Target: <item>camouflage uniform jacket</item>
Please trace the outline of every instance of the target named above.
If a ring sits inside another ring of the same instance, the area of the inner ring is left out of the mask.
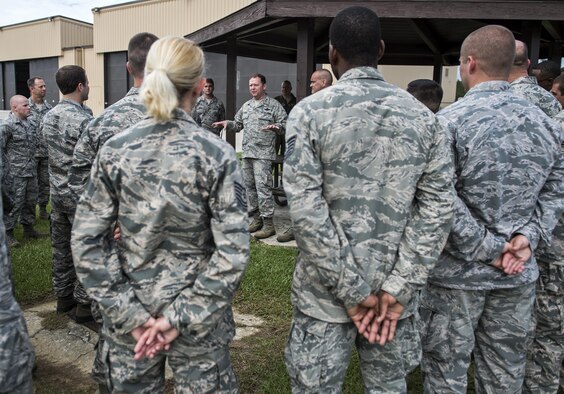
[[[293,108],[287,124],[287,145],[284,169],[284,183],[299,252],[293,279],[292,299],[294,306],[307,315],[329,322],[349,322],[346,309],[361,303],[369,294],[383,290],[396,297],[401,304],[408,307],[415,293],[424,286],[429,271],[433,266],[446,240],[452,219],[454,192],[452,181],[453,166],[446,133],[433,114],[408,93],[384,81],[377,69],[370,67],[359,67],[347,71],[336,84],[304,99]]]
[[[30,96],[29,100],[30,115],[28,118],[33,128],[39,133],[39,129],[41,125],[43,118],[48,111],[52,109],[52,107],[46,100],[41,108],[36,104],[33,101]],[[48,158],[47,146],[45,141],[39,140],[35,156],[37,158]]]
[[[51,192],[51,205],[61,212],[73,213],[76,207],[76,201],[69,188],[69,170],[72,164],[74,148],[80,136],[86,129],[92,117],[80,104],[69,99],[64,98],[55,107],[44,116],[41,128],[41,138],[47,141],[49,161],[49,173]]]
[[[287,102],[283,96],[284,95],[276,96],[275,98],[282,106],[286,112],[288,114],[289,114],[293,107],[296,105],[297,101],[296,97],[291,93],[290,94],[291,97],[289,102]]]
[[[35,177],[37,172],[36,168],[37,164],[35,156],[37,145],[37,133],[28,120],[22,120],[12,113],[9,113],[8,118],[0,126],[1,145],[3,153],[3,157],[6,162],[2,164],[6,170],[6,174],[10,176],[23,177]]]
[[[273,124],[280,128],[279,134],[283,134],[287,117],[287,115],[282,106],[275,100],[266,95],[263,99],[259,100],[252,99],[243,104],[235,116],[234,121],[228,121],[227,126],[228,131],[240,132],[244,128],[243,142],[242,140],[243,158],[249,158],[271,160],[276,160],[275,144],[276,134],[274,131],[262,131],[265,126]]]
[[[562,208],[564,170],[560,150],[560,127],[537,107],[512,92],[508,83],[503,81],[482,82],[469,90],[464,98],[439,112],[439,117],[453,124],[455,133],[452,137],[455,162],[457,199],[455,205],[455,220],[446,246],[429,278],[430,282],[441,287],[475,290],[486,290],[498,288],[511,288],[534,282],[539,274],[534,258],[527,263],[523,274],[510,276],[490,265],[502,252],[505,242],[510,240],[514,234],[526,235],[534,251],[540,239],[549,240]]]
[[[145,117],[145,109],[139,98],[139,88],[132,87],[125,97],[108,107],[101,115],[90,122],[86,130],[81,135],[78,140],[74,149],[73,160],[69,172],[69,187],[76,201],[80,198],[89,179],[91,168],[97,153],[101,147],[109,138],[139,122]]]
[[[192,116],[196,123],[215,134],[219,134],[220,129],[212,128],[210,124],[225,120],[225,109],[223,103],[215,96],[209,101],[202,95],[197,100],[194,108],[192,112]]]
[[[533,76],[529,76],[527,77],[521,77],[511,82],[511,89],[517,94],[537,106],[551,118],[555,117],[562,109],[561,105],[553,95],[540,86],[539,86],[535,77]]]
[[[22,384],[21,378],[27,374],[31,379],[31,370],[34,363],[34,352],[29,339],[23,314],[14,296],[13,288],[11,263],[7,249],[5,227],[2,218],[3,206],[0,198],[0,385],[1,392],[17,392],[13,389]]]
[[[99,303],[106,323],[116,334],[125,334],[147,321],[151,317],[162,315],[186,337],[201,338],[214,328],[230,304],[249,257],[249,239],[245,192],[237,158],[233,149],[227,143],[200,127],[183,111],[177,108],[171,121],[159,123],[146,119],[112,138],[101,148],[93,166],[92,176],[78,205],[72,235],[74,261],[78,277],[90,296]],[[117,221],[121,231],[119,253],[112,239],[113,225]]]

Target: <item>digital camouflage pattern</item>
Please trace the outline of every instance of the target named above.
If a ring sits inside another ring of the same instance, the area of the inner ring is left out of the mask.
[[[452,162],[444,131],[430,111],[405,91],[385,82],[377,70],[370,67],[360,67],[346,71],[337,84],[302,100],[291,113],[288,125],[284,177],[284,182],[300,253],[295,270],[292,296],[294,304],[301,312],[324,321],[345,323],[350,322],[345,309],[357,305],[371,293],[383,290],[393,295],[404,305],[408,305],[415,291],[422,288],[447,236],[452,216],[453,193],[452,188]]]
[[[282,106],[275,100],[266,95],[262,100],[258,100],[251,99],[244,103],[235,116],[234,121],[227,121],[227,131],[239,132],[243,129],[243,139],[242,144],[243,154],[243,158],[249,158],[271,160],[276,160],[275,144],[276,134],[274,131],[263,131],[262,129],[268,125],[275,125],[279,127],[279,134],[283,134],[284,132],[287,115]]]
[[[21,310],[14,297],[11,269],[11,263],[8,255],[5,230],[2,219],[0,222],[0,393],[32,393],[32,370],[35,359],[35,354],[29,338],[25,321]],[[2,203],[0,199],[0,220],[2,216]]]
[[[6,120],[0,124],[0,128],[1,146],[7,163],[3,163],[6,173],[18,177],[27,177],[36,178],[36,162],[35,155],[38,141],[36,132],[29,121],[20,119],[17,116],[10,112]]]
[[[132,87],[125,97],[105,109],[101,115],[90,122],[87,128],[79,138],[74,150],[73,161],[69,171],[69,188],[78,202],[83,192],[89,179],[92,165],[99,150],[108,139],[142,120],[145,116],[145,109],[139,97],[139,88]],[[104,334],[100,335],[92,371],[93,378],[100,383],[105,373],[105,368],[101,359],[101,351],[104,346]],[[103,324],[98,305],[94,302],[92,306],[92,315],[99,324]]]
[[[69,186],[69,170],[72,164],[74,148],[80,136],[85,130],[92,117],[85,109],[85,107],[76,102],[65,98],[60,101],[55,107],[44,116],[41,131],[41,138],[46,141],[48,148],[51,197],[51,234],[53,270],[53,284],[54,292],[57,297],[65,297],[73,293],[76,301],[82,304],[86,304],[90,302],[84,290],[77,280],[71,252],[70,237],[77,200],[71,193]]]
[[[269,218],[273,217],[275,209],[272,193],[273,178],[272,175],[272,163],[270,160],[250,159],[242,159],[242,168],[247,196],[249,213],[259,212],[261,217],[265,218]]]
[[[104,110],[102,114],[91,121],[86,129],[80,136],[74,149],[72,164],[69,170],[69,187],[77,202],[85,188],[89,178],[92,165],[98,151],[108,139],[142,120],[145,116],[145,109],[139,98],[139,88],[133,87],[129,91],[126,96]]]
[[[518,95],[524,98],[538,107],[551,118],[555,117],[562,109],[561,105],[553,95],[537,84],[536,76],[528,76],[526,77],[521,77],[511,82],[511,89]]]
[[[526,354],[531,342],[530,334],[532,327],[531,316],[534,307],[535,285],[530,284],[511,288],[477,291],[453,289],[430,285],[423,291],[420,311],[422,326],[421,336],[423,352],[421,368],[424,378],[424,393],[458,393],[462,394],[467,392],[467,371],[471,361],[472,352],[475,367],[474,380],[474,389],[476,393],[520,393],[525,371]]]
[[[181,352],[188,358],[196,352],[211,353],[226,347],[231,338],[234,325],[231,309],[231,301],[241,279],[249,256],[249,242],[246,200],[237,158],[231,146],[197,125],[184,111],[176,109],[172,121],[157,123],[149,118],[110,139],[100,150],[93,167],[91,178],[78,205],[73,232],[73,253],[78,276],[92,298],[99,304],[104,320],[105,337],[114,339],[130,350],[129,359],[134,343],[125,339],[133,329],[143,324],[152,316],[164,316],[181,334],[170,350]],[[121,231],[119,251],[113,239],[113,228],[116,221]],[[111,366],[128,362],[117,355]]]
[[[336,84],[304,99],[294,107],[288,120],[284,180],[296,240],[299,250],[292,286],[292,303],[298,311],[321,322],[351,324],[346,309],[357,305],[371,294],[382,290],[388,292],[407,308],[401,320],[408,318],[415,312],[418,291],[424,286],[429,271],[433,266],[446,240],[452,217],[454,195],[452,183],[453,164],[444,130],[431,112],[408,93],[384,81],[379,71],[371,67],[359,67],[346,71]],[[399,348],[389,354],[375,347],[361,358],[362,368],[368,368],[371,359],[377,358],[389,371],[397,367],[402,373],[406,371],[405,365],[399,365]],[[287,347],[297,346],[291,339]],[[390,343],[385,348],[397,346]],[[365,382],[370,379],[366,372]],[[394,393],[395,385],[389,388]],[[346,364],[338,366],[346,369]]]
[[[331,323],[312,318],[295,309],[289,340],[284,353],[293,393],[341,393],[347,366],[351,357],[353,345],[355,346],[362,361],[360,365],[366,393],[407,393],[405,376],[418,366],[421,355],[421,346],[416,323],[417,317],[413,315],[399,321],[394,339],[383,347],[377,344],[370,344],[361,336],[357,336],[357,330],[353,323]]]
[[[86,129],[89,123],[92,119],[92,115],[87,112],[82,105],[69,99],[64,98],[55,107],[44,116],[41,131],[41,138],[47,144],[48,150],[52,208],[67,213],[74,213],[77,201],[71,193],[69,186],[69,170],[73,162],[73,152],[79,138]]]
[[[439,112],[438,117],[454,125],[455,134],[452,138],[456,171],[455,187],[457,192],[454,223],[445,248],[429,278],[429,282],[442,287],[478,290],[515,287],[534,282],[538,276],[538,270],[534,258],[527,263],[523,274],[510,276],[490,265],[501,253],[505,243],[516,233],[524,234],[529,240],[534,251],[541,239],[549,241],[562,207],[564,192],[562,182],[564,171],[560,149],[560,127],[539,109],[520,97],[513,94],[508,83],[501,81],[482,82],[469,90],[463,98]]]
[[[13,230],[16,226],[19,218],[22,225],[33,225],[35,221],[35,207],[37,196],[36,160],[35,155],[37,147],[37,133],[28,120],[22,120],[12,113],[9,113],[8,118],[0,124],[0,144],[2,151],[4,173],[2,186],[10,197],[11,206],[4,217],[4,223],[7,231]]]
[[[213,123],[225,120],[225,109],[223,103],[215,96],[209,101],[202,95],[197,100],[192,113],[193,118],[199,126],[201,126],[219,136],[221,129],[210,127]]]
[[[30,113],[28,120],[31,124],[31,126],[35,129],[37,134],[39,135],[39,131],[44,117],[47,112],[53,108],[46,100],[42,106],[37,105],[31,98],[28,98]],[[37,158],[48,158],[48,152],[47,145],[45,140],[39,140],[35,156]]]
[[[233,323],[233,317],[229,308],[210,335],[216,335],[220,342],[216,341],[205,340],[200,345],[195,345],[195,341],[186,341],[183,336],[178,337],[173,343],[170,350],[159,353],[152,359],[134,360],[132,356],[132,350],[136,343],[130,335],[116,335],[111,332],[107,333],[107,341],[103,346],[101,358],[110,374],[106,374],[105,385],[108,392],[131,393],[164,393],[165,383],[164,365],[166,360],[173,371],[175,387],[175,393],[200,393],[213,394],[218,393],[233,394],[238,393],[238,384],[230,360],[228,343],[232,340],[235,330]]]
[[[527,351],[532,329],[531,319],[538,269],[534,256],[527,262],[523,274],[509,275],[490,265],[501,253],[506,243],[516,234],[527,236],[534,251],[541,239],[548,241],[561,210],[563,191],[561,180],[564,175],[560,153],[560,127],[537,107],[515,94],[506,81],[488,81],[477,84],[461,99],[438,113],[440,119],[451,124],[453,149],[455,158],[456,191],[455,218],[449,238],[437,264],[429,276],[429,284],[423,293],[420,311],[423,322],[423,355],[422,368],[426,392],[465,392],[467,370],[473,348],[475,363],[475,384],[479,392],[520,392],[523,382]]]
[[[46,144],[44,140],[39,140],[35,156],[37,163],[37,176],[38,190],[37,203],[41,206],[46,206],[49,202],[50,193],[49,186],[48,154]],[[28,119],[39,137],[39,131],[43,117],[52,107],[46,100],[42,106],[36,105],[30,97],[29,100],[30,115]]]

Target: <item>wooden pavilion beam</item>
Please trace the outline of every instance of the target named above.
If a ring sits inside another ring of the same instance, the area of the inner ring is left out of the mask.
[[[236,112],[237,84],[237,41],[236,36],[233,34],[227,38],[226,81],[226,119],[234,119]],[[234,149],[236,146],[236,134],[231,131],[226,131],[226,140]]]
[[[309,94],[309,82],[311,73],[314,71],[315,65],[314,38],[314,27],[315,22],[313,18],[306,18],[298,20],[297,49],[297,64],[296,75],[297,79],[296,94],[298,101],[305,97]]]

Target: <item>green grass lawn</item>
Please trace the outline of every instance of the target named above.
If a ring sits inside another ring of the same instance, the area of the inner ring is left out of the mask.
[[[251,258],[241,285],[234,300],[234,305],[238,312],[260,316],[265,322],[259,333],[232,344],[232,360],[243,393],[290,393],[290,386],[283,360],[283,352],[290,326],[292,311],[290,296],[292,274],[297,251],[292,248],[270,246],[257,242],[251,242]],[[23,244],[12,251],[12,259],[15,282],[16,296],[22,306],[30,305],[52,299],[50,238],[30,241],[23,240],[21,226],[15,231],[16,238]],[[363,393],[362,384],[356,353],[354,354],[348,369],[343,393]],[[421,393],[421,379],[417,370],[408,379],[409,393]],[[39,220],[36,226],[37,230],[48,233],[48,222]],[[469,393],[474,392],[469,388]]]

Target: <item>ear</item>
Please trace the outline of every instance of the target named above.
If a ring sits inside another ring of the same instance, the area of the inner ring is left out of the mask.
[[[132,72],[132,71],[129,61],[127,61],[126,64],[126,68],[129,74],[133,75]]]
[[[475,57],[471,55],[470,54],[467,58],[468,68],[468,72],[471,73],[475,73],[476,71],[477,65],[477,61]]]
[[[328,56],[330,64],[335,65],[335,66],[338,64],[339,58],[338,52],[336,50],[332,45],[333,44],[329,44],[329,49]]]
[[[380,40],[379,47],[378,57],[378,61],[383,57],[385,50],[385,44],[383,40]]]

